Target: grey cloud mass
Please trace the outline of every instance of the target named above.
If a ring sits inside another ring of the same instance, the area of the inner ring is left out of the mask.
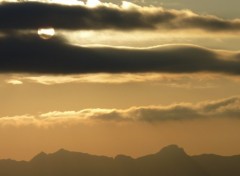
[[[48,40],[43,40],[36,35],[14,35],[0,38],[0,73],[35,73],[58,74],[98,73],[139,73],[154,72],[177,73],[194,73],[203,72],[222,73],[238,75],[240,74],[240,62],[239,53],[235,52],[227,52],[207,49],[205,48],[189,45],[168,45],[151,48],[124,48],[102,47],[83,47],[69,44],[61,38],[55,37]]]
[[[92,29],[93,30],[105,29],[126,30],[149,29],[157,29],[161,30],[165,29],[169,30],[182,29],[198,29],[206,31],[215,32],[219,31],[222,32],[235,32],[240,30],[240,19],[232,20],[228,20],[208,15],[199,15],[189,11],[183,10],[170,10],[157,7],[143,7],[137,6],[133,8],[125,9],[121,7],[110,6],[108,7],[103,5],[94,8],[90,8],[86,6],[69,6],[58,4],[53,4],[37,2],[19,2],[17,3],[4,3],[0,4],[0,30],[26,30],[47,27],[53,27],[57,29],[72,30]]]

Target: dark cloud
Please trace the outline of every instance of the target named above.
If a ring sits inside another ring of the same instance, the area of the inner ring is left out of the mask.
[[[131,116],[137,120],[145,121],[150,122],[162,121],[175,120],[189,120],[198,119],[221,118],[232,118],[239,119],[240,115],[240,109],[239,111],[240,103],[240,98],[238,97],[230,97],[232,98],[221,99],[223,100],[213,101],[203,102],[193,105],[195,104],[180,104],[169,106],[147,107],[142,107],[130,110],[129,111],[130,116]]]
[[[23,2],[19,3],[6,3],[0,4],[0,30],[19,30],[34,29],[46,27],[53,27],[57,29],[71,30],[92,29],[110,29],[125,30],[148,29],[197,29],[215,32],[220,31],[239,31],[240,27],[240,20],[226,20],[212,16],[194,14],[188,11],[174,10],[170,10],[159,8],[148,8],[136,7],[128,9],[113,7],[100,6],[95,8],[89,8],[85,6],[69,6],[57,4],[52,4],[36,2]]]
[[[178,73],[189,73],[204,72],[223,73],[239,75],[240,73],[240,62],[238,53],[223,53],[223,51],[212,50],[190,45],[170,45],[152,48],[145,48],[141,49],[133,48],[120,48],[100,47],[90,48],[73,45],[68,44],[63,40],[56,37],[48,40],[41,39],[37,36],[29,35],[16,35],[14,36],[0,38],[0,72],[5,73],[36,73],[59,74],[93,73],[132,73],[155,72]]]
[[[145,121],[152,122],[159,121],[178,120],[187,120],[192,119],[201,118],[204,116],[190,106],[178,105],[176,106],[166,108],[162,107],[148,108],[140,108],[136,110],[136,119],[141,121]]]
[[[149,28],[153,28],[155,24],[152,24],[143,19],[143,15],[141,12],[135,11],[122,10],[114,8],[101,7],[95,8],[88,8],[84,6],[70,6],[54,4],[50,4],[35,2],[28,2],[26,3],[5,3],[0,6],[0,29],[4,30],[15,29],[34,29],[51,26],[57,29],[66,29],[70,30],[89,29],[126,29]]]

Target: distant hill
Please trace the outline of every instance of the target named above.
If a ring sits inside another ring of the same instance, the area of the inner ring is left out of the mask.
[[[134,159],[128,156],[123,155],[119,155],[114,158],[103,156],[97,156],[84,153],[67,151],[63,149],[51,154],[41,153],[35,156],[32,160],[28,161],[0,160],[0,175],[3,176],[240,176],[240,156],[227,156],[227,157],[210,154],[206,154],[195,156],[188,156],[183,149],[175,145],[171,145],[164,148],[157,153]]]

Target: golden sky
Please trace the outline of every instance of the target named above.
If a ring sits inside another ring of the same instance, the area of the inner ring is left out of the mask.
[[[164,0],[158,3],[154,1],[101,1],[96,0],[80,1],[75,0],[67,1],[61,0],[13,1],[7,0],[0,3],[0,81],[0,159],[10,158],[20,160],[28,160],[41,151],[53,152],[61,148],[101,155],[114,156],[120,153],[135,157],[159,151],[163,147],[170,144],[176,144],[184,148],[189,154],[212,153],[227,155],[240,154],[240,140],[238,136],[240,130],[240,95],[240,55],[239,48],[240,14],[238,10],[239,2],[228,0],[228,4],[235,8],[228,8],[222,7],[226,0],[200,1],[202,2],[190,1]],[[26,16],[31,16],[26,20]]]

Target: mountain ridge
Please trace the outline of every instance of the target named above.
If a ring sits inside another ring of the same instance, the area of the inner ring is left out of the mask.
[[[7,176],[67,176],[77,176],[81,175],[88,176],[157,176],[161,175],[166,176],[240,176],[240,155],[228,156],[221,156],[213,154],[206,154],[190,156],[184,151],[184,149],[176,145],[170,145],[163,148],[156,153],[147,155],[141,157],[135,158],[125,155],[118,155],[115,157],[102,156],[85,153],[68,151],[64,149],[61,149],[53,153],[49,153],[41,152],[35,156],[29,161],[0,160],[0,175]]]

